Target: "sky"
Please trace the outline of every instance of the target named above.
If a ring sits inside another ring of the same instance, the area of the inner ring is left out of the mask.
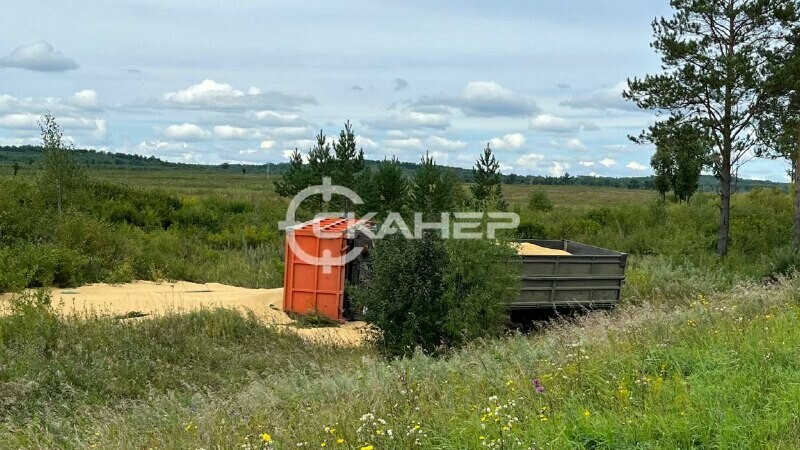
[[[654,147],[634,144],[628,138],[654,122],[655,117],[620,98],[628,78],[659,72],[659,59],[650,47],[652,19],[670,14],[668,0],[462,1],[339,1],[83,0],[75,2],[33,0],[22,2],[1,0],[4,19],[0,32],[0,146],[39,143],[38,119],[49,110],[76,147],[153,156],[170,161],[211,164],[283,162],[294,148],[307,152],[319,130],[335,139],[346,120],[351,121],[367,158],[417,161],[427,151],[444,165],[471,167],[488,142],[506,174],[640,176],[652,174],[648,163]],[[741,177],[785,181],[787,165],[783,162],[754,159],[739,169]]]

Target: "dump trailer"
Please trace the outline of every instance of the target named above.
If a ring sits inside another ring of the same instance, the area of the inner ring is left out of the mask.
[[[522,260],[522,272],[521,291],[518,299],[511,304],[512,312],[517,312],[556,309],[611,308],[619,302],[625,277],[627,254],[568,240],[521,240],[519,253]]]

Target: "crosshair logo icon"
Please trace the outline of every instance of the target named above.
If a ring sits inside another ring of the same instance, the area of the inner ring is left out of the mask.
[[[302,261],[308,264],[322,267],[325,274],[331,273],[331,267],[344,265],[356,259],[364,249],[360,247],[354,247],[344,255],[333,255],[330,249],[324,249],[321,255],[312,255],[303,250],[298,243],[293,230],[300,223],[296,219],[296,213],[303,201],[314,195],[322,195],[322,199],[326,202],[330,202],[334,194],[342,196],[351,201],[355,205],[364,203],[357,193],[350,189],[342,186],[332,185],[330,177],[324,177],[321,185],[310,186],[297,193],[289,203],[284,221],[279,222],[279,229],[285,230],[287,243],[294,254]],[[337,238],[342,234],[337,232],[327,232],[320,227],[321,219],[325,217],[343,217],[355,220],[355,216],[352,212],[345,215],[332,213],[320,216],[311,224],[314,236],[320,239],[332,239]],[[345,231],[350,238],[354,237],[352,228]]]

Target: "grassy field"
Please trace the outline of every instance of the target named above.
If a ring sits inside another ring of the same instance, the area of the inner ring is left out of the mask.
[[[586,208],[608,206],[623,203],[645,203],[655,200],[658,194],[654,191],[635,189],[628,189],[605,187],[563,186],[554,185],[550,186],[506,185],[503,190],[505,198],[512,205],[525,206],[531,191],[535,189],[546,193],[556,206],[574,206]]]
[[[539,333],[477,343],[444,359],[421,356],[386,363],[368,350],[310,344],[225,310],[161,318],[127,324],[104,319],[68,320],[55,318],[43,307],[20,307],[15,314],[1,318],[4,363],[0,387],[0,448],[263,448],[496,448],[517,449],[540,448],[796,448],[800,443],[800,420],[795,402],[800,395],[800,314],[797,282],[787,280],[768,289],[744,284],[727,293],[695,297],[684,306],[673,308],[649,304],[623,307],[612,313],[593,313],[573,322],[554,323]]]
[[[0,448],[258,449],[323,448],[361,449],[460,448],[526,449],[709,448],[798,448],[800,424],[796,403],[800,395],[800,281],[785,277],[798,267],[794,253],[785,249],[791,237],[791,198],[785,192],[762,190],[734,196],[731,256],[721,261],[712,255],[717,210],[714,196],[700,194],[689,204],[659,204],[653,192],[622,189],[514,185],[505,194],[528,231],[539,237],[571,239],[631,252],[623,304],[615,311],[556,321],[534,333],[476,342],[441,359],[421,355],[387,362],[372,349],[310,343],[233,311],[219,310],[133,320],[93,317],[64,319],[53,313],[46,294],[17,297],[11,313],[0,318]],[[93,187],[91,199],[59,219],[37,205],[30,174],[0,177],[6,196],[0,199],[0,285],[77,284],[84,282],[174,278],[264,287],[280,285],[282,238],[275,227],[287,200],[277,198],[266,175],[182,170],[105,170],[92,172],[93,179],[129,185],[124,189],[104,184]],[[530,189],[544,190],[555,205],[551,212],[526,209]]]

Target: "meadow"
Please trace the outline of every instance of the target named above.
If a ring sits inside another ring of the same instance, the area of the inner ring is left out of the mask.
[[[331,343],[311,343],[233,311],[213,310],[136,320],[103,317],[63,318],[54,313],[46,290],[15,296],[10,314],[0,317],[0,448],[345,448],[349,449],[418,448],[798,448],[800,427],[795,400],[800,396],[800,335],[795,256],[791,250],[792,198],[785,192],[767,189],[734,195],[731,254],[722,261],[713,256],[717,207],[712,194],[698,194],[689,204],[661,203],[651,191],[591,187],[514,185],[505,189],[510,208],[522,214],[521,237],[567,238],[631,253],[623,302],[617,310],[556,319],[536,332],[474,342],[439,359],[423,355],[388,362],[369,347],[347,348]],[[275,225],[285,210],[266,175],[185,169],[155,170],[93,170],[91,187],[63,217],[54,217],[34,194],[32,175],[0,175],[0,290],[8,292],[45,285],[71,286],[92,282],[122,282],[134,279],[210,281],[249,287],[273,287],[282,284],[281,237]],[[529,192],[543,189],[554,204],[548,212],[528,207]]]

